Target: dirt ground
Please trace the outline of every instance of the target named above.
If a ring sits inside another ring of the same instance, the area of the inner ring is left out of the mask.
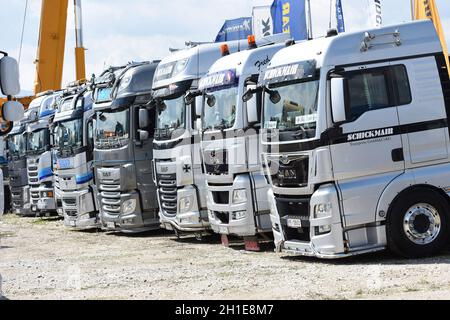
[[[250,253],[243,251],[242,247],[224,248],[216,236],[208,237],[199,242],[193,238],[178,240],[170,233],[159,231],[137,236],[128,236],[118,233],[90,232],[76,232],[65,229],[61,221],[30,218],[21,218],[11,215],[4,215],[0,224],[0,292],[8,299],[216,299],[421,299],[450,299],[450,250],[438,257],[421,260],[401,260],[386,252],[336,261],[322,261],[310,258],[294,257],[274,253],[270,247],[263,253]]]

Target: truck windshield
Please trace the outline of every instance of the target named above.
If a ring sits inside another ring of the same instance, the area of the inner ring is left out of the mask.
[[[183,95],[180,97],[175,99],[169,100],[164,100],[159,102],[157,106],[157,123],[156,127],[155,138],[159,140],[164,140],[173,139],[179,136],[184,132],[185,128],[185,118],[186,108]]]
[[[238,91],[237,87],[234,87],[206,94],[204,101],[204,110],[203,130],[214,130],[216,129],[221,130],[232,128],[234,126],[236,114]]]
[[[125,110],[113,112],[97,112],[96,123],[96,146],[99,148],[107,147],[112,147],[112,148],[124,146],[128,143],[130,137],[129,132],[129,123],[130,113],[129,109],[125,109]]]
[[[265,93],[264,106],[264,129],[278,129],[281,131],[301,131],[303,135],[296,135],[296,137],[311,138],[315,136],[317,117],[317,109],[319,82],[317,79],[311,81],[292,84],[276,88]]]
[[[60,150],[60,151],[65,150],[71,150],[76,149],[82,147],[83,143],[82,138],[82,131],[83,129],[82,125],[83,123],[81,118],[67,121],[59,123],[58,124],[55,131],[55,136],[56,148]]]
[[[31,133],[29,133],[28,140],[28,151],[35,152],[42,151],[50,144],[48,130],[49,129],[45,128],[37,131],[35,131]]]
[[[17,135],[10,136],[8,139],[8,148],[11,156],[15,156],[15,157],[19,156],[24,156],[26,153],[26,135],[24,134],[15,134]]]

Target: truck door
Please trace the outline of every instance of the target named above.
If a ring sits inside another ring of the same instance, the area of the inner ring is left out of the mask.
[[[402,65],[407,72],[409,80],[411,96],[410,103],[398,108],[400,124],[402,127],[403,138],[405,141],[405,158],[407,168],[422,166],[428,162],[436,162],[447,161],[449,155],[447,146],[448,140],[447,117],[440,79],[435,56],[413,59],[395,62],[396,65]],[[409,92],[407,88],[402,91]]]
[[[399,133],[398,98],[398,88],[395,88],[394,71],[388,62],[384,64],[364,65],[345,69],[344,76],[345,103],[347,116],[347,121],[339,126],[340,136],[331,142],[331,150],[334,174],[341,193],[344,210],[344,222],[347,227],[360,225],[374,222],[376,218],[376,206],[382,191],[393,179],[404,171],[405,167],[402,137]]]

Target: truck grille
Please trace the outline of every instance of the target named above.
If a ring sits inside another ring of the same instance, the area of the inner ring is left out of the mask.
[[[76,206],[77,204],[77,202],[75,198],[63,198],[63,204],[66,206]]]
[[[157,181],[158,179],[159,194],[162,212],[166,217],[172,217],[176,216],[177,212],[177,188],[176,173],[171,175],[159,175]]]
[[[278,187],[287,188],[305,188],[308,184],[309,162],[309,156],[282,156],[275,159],[269,159],[269,169],[271,173],[272,182],[274,186]]]
[[[229,204],[229,192],[227,191],[223,192],[219,192],[213,191],[212,194],[213,200],[215,204],[221,204],[226,205],[224,204]]]
[[[216,219],[220,220],[222,224],[229,224],[229,220],[230,215],[229,212],[224,212],[214,211],[213,213]]]
[[[278,212],[280,216],[281,227],[286,241],[293,241],[310,242],[310,198],[292,198],[284,196],[276,196],[276,204]],[[302,228],[293,228],[289,227],[288,222],[289,219],[294,219],[301,220],[302,224]]]
[[[121,190],[120,184],[101,184],[99,188],[101,197],[101,203],[103,211],[104,212],[111,216],[119,216],[121,212],[121,194],[120,190]],[[102,182],[106,182],[103,179]]]
[[[30,192],[32,205],[33,204],[37,204],[37,203],[39,200],[40,195],[39,194],[39,190],[33,190],[33,188]]]
[[[227,158],[227,150],[215,150],[211,151],[204,151],[204,158],[205,164],[206,174],[211,175],[228,175],[229,169]]]

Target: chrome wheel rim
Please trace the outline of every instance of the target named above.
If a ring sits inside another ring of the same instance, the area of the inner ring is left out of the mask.
[[[409,240],[418,245],[426,245],[432,243],[439,236],[441,229],[441,221],[439,213],[434,207],[428,204],[420,203],[408,208],[403,221],[403,225],[404,231]]]

